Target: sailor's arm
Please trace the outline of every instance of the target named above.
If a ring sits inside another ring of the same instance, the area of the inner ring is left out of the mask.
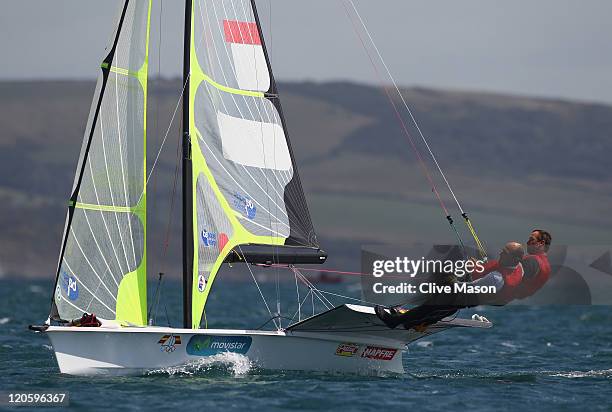
[[[483,270],[478,270],[478,268],[475,268],[471,275],[472,280],[476,280],[481,278],[487,275],[497,268],[498,264],[498,261],[494,259],[490,260],[489,260],[482,265],[483,266]]]

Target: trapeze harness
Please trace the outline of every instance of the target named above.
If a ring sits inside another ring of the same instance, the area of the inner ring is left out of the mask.
[[[487,276],[496,272],[500,273],[503,280],[503,287],[495,293],[492,303],[504,305],[515,299],[515,294],[524,277],[524,271],[522,266],[519,262],[515,267],[504,267],[500,266],[498,260],[492,260],[485,263],[483,271],[479,272],[474,272],[472,276],[474,280],[474,283],[480,283],[479,280],[481,280]]]
[[[534,276],[528,277],[524,277],[523,281],[514,289],[514,299],[523,299],[532,295],[542,288],[549,278],[551,273],[551,267],[546,253],[541,253],[539,254],[533,254],[527,255],[522,259],[534,258],[538,264],[538,273]]]

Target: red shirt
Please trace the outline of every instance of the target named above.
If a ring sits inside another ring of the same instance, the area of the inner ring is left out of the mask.
[[[525,277],[515,291],[515,298],[523,299],[532,295],[545,285],[549,278],[551,273],[550,264],[546,253],[542,252],[542,253],[530,255],[526,255],[523,259],[533,259],[537,261],[538,265],[537,273],[533,276]]]
[[[522,265],[520,263],[513,267],[504,267],[500,266],[498,260],[489,260],[484,265],[484,269],[481,271],[475,271],[472,275],[472,279],[475,280],[479,279],[494,271],[498,271],[502,275],[504,282],[503,288],[496,293],[494,300],[496,304],[505,304],[515,299],[515,292],[517,288],[522,283],[524,273]]]

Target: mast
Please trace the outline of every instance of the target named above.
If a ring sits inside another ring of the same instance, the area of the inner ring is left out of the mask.
[[[182,151],[183,155],[182,166],[182,239],[183,273],[183,328],[192,328],[192,310],[191,306],[192,300],[193,264],[193,212],[192,171],[190,131],[190,66],[192,14],[193,0],[185,0],[184,54],[183,73],[183,90]]]

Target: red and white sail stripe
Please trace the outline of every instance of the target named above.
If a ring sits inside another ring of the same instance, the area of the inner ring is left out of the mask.
[[[225,36],[225,41],[230,44],[237,81],[240,88],[246,90],[268,91],[270,87],[270,78],[259,31],[256,23],[232,20],[223,20],[223,28]]]

